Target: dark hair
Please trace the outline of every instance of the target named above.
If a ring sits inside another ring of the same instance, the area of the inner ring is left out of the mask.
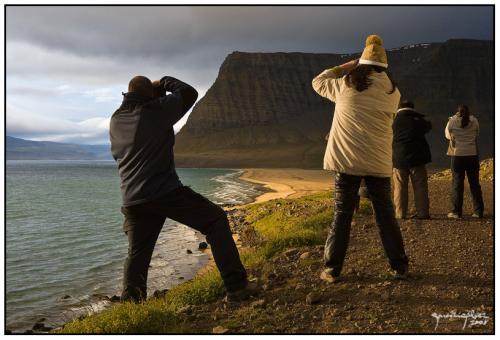
[[[470,112],[468,106],[464,104],[460,104],[457,109],[460,118],[461,117],[462,117],[461,124],[461,128],[465,128],[470,122]]]
[[[355,86],[354,87],[357,91],[361,92],[369,88],[373,81],[367,77],[373,72],[385,72],[392,84],[392,90],[387,93],[392,94],[396,89],[396,84],[391,75],[387,70],[388,69],[378,66],[361,64],[349,72],[346,78],[346,85],[349,87]]]
[[[130,80],[128,87],[128,91],[131,92],[135,92],[141,95],[148,97],[152,97],[153,95],[153,86],[151,80],[144,76],[136,76]]]
[[[412,101],[405,98],[406,99],[401,99],[400,103],[399,104],[399,108],[414,108],[414,103]]]

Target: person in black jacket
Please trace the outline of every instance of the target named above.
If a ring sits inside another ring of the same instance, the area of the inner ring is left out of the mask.
[[[173,126],[191,107],[196,101],[198,94],[193,87],[172,77],[167,76],[158,81],[152,82],[144,76],[136,76],[129,82],[128,93],[124,94],[123,102],[111,117],[110,128],[111,152],[118,165],[123,203],[121,210],[125,218],[123,228],[129,241],[128,255],[124,267],[124,276],[121,300],[137,302],[145,300],[147,296],[147,279],[149,264],[158,236],[167,217],[195,229],[206,235],[207,241],[211,245],[213,257],[222,277],[229,301],[245,299],[258,292],[256,284],[249,284],[246,271],[241,262],[238,251],[232,237],[226,214],[220,207],[181,183],[175,169],[173,148],[175,139]]]
[[[412,218],[423,219],[430,219],[429,209],[428,186],[426,164],[431,162],[431,154],[429,146],[425,138],[425,134],[431,130],[432,126],[430,122],[424,118],[425,116],[415,111],[413,102],[406,100],[401,100],[393,126],[393,167],[394,199],[396,214],[396,218],[407,218],[408,208],[408,179],[411,178],[414,194],[416,213]]]

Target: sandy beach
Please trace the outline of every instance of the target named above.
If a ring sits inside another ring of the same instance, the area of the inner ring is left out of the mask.
[[[240,178],[243,180],[264,185],[264,186],[273,191],[267,192],[257,197],[253,203],[258,203],[280,198],[294,198],[317,192],[332,190],[333,186],[333,176],[331,172],[320,170],[290,169],[246,169]]]

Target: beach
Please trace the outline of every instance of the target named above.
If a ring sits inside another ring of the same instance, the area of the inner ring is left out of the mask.
[[[254,203],[260,203],[279,198],[295,198],[318,192],[332,190],[333,186],[333,175],[330,171],[320,170],[298,169],[274,169],[254,168],[252,169],[245,169],[240,179],[250,182],[260,184],[270,190],[255,198]]]
[[[265,188],[261,194],[254,197],[252,202],[241,205],[228,206],[224,208],[228,213],[231,225],[233,226],[232,219],[232,212],[254,204],[270,201],[275,199],[296,198],[310,194],[332,190],[333,186],[333,177],[332,173],[324,170],[298,169],[255,168],[243,169],[239,179],[248,182],[256,184]],[[197,275],[202,275],[215,266],[210,247],[204,251],[208,258],[208,263],[197,271]],[[245,248],[241,241],[239,233],[233,233],[233,237],[239,249]]]

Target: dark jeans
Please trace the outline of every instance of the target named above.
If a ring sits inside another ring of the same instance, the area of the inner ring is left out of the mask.
[[[223,209],[189,188],[184,186],[174,190],[161,198],[151,202],[122,208],[122,212],[125,216],[124,230],[128,237],[129,244],[128,255],[124,267],[124,276],[122,300],[140,301],[146,299],[147,280],[148,270],[155,243],[167,217],[195,229],[206,235],[207,242],[211,245],[212,255],[220,272],[227,291],[231,292],[244,288],[247,284],[247,274],[240,260],[238,251],[232,237],[226,214]]]
[[[385,178],[366,176],[365,177],[336,173],[335,180],[334,219],[325,244],[324,259],[326,268],[334,276],[339,276],[342,268],[347,249],[350,236],[350,228],[361,180],[364,177],[372,203],[379,232],[385,252],[389,259],[390,265],[392,269],[399,271],[403,270],[408,264],[408,259],[405,253],[403,241],[399,226],[395,216],[394,208],[391,198],[391,183],[389,177]]]
[[[478,156],[453,156],[451,159],[451,168],[453,180],[452,181],[452,200],[453,212],[462,217],[463,200],[465,173],[467,176],[473,202],[474,212],[482,217],[484,210],[484,206],[479,178],[479,172],[480,168]]]

